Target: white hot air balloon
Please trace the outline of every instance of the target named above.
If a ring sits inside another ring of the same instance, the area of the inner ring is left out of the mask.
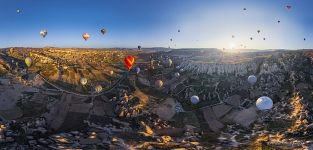
[[[181,77],[179,76],[181,75],[177,72],[173,75],[177,78]]]
[[[85,78],[81,78],[80,82],[83,86],[87,84],[88,80]]]
[[[257,77],[253,75],[250,75],[248,78],[248,82],[252,85],[254,85],[257,81]]]
[[[155,83],[155,87],[157,88],[161,88],[163,85],[163,81],[161,80],[156,80]]]
[[[100,93],[103,89],[101,85],[97,85],[95,88],[96,93]]]
[[[273,107],[273,103],[272,99],[266,96],[261,96],[263,97],[258,98],[256,102],[256,107],[260,110],[267,110],[272,108]]]
[[[192,104],[196,104],[200,102],[198,101],[200,101],[198,96],[195,95],[191,97],[190,100]]]
[[[44,39],[48,33],[48,31],[46,30],[42,30],[41,29],[40,34]]]
[[[166,61],[167,64],[166,64],[169,68],[171,66],[173,62],[172,61],[171,59],[167,59],[167,63]]]

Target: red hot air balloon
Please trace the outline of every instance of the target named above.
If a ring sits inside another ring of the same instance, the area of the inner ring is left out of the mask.
[[[89,33],[84,33],[82,36],[85,41],[87,41],[90,37]]]
[[[134,62],[135,64],[135,60],[134,56],[129,55],[124,58],[124,63],[127,69],[130,70],[133,66]]]

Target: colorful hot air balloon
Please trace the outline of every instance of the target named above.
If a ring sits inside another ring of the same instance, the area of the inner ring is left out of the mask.
[[[85,86],[87,84],[88,80],[85,78],[81,78],[80,81],[81,85]]]
[[[192,104],[196,104],[199,103],[200,100],[198,96],[195,95],[191,97],[190,100]]]
[[[90,34],[88,33],[83,33],[83,35],[82,36],[85,41],[86,41],[90,38]]]
[[[248,78],[248,82],[252,85],[254,85],[257,81],[257,77],[253,75],[250,75]]]
[[[41,30],[40,33],[40,35],[44,38],[47,36],[48,32],[47,30]]]
[[[100,30],[100,32],[104,35],[107,31],[107,30],[103,28],[103,29]]]
[[[158,88],[162,88],[163,85],[163,81],[161,80],[156,80],[155,83],[155,87]]]
[[[100,93],[103,89],[101,85],[97,85],[95,88],[95,92],[98,93]]]
[[[31,67],[32,63],[32,59],[30,57],[26,57],[25,60],[25,64],[28,66],[26,67]]]
[[[126,56],[124,59],[124,63],[127,69],[130,70],[133,66],[134,62],[135,64],[135,60],[134,56],[128,55],[130,56]]]
[[[272,108],[273,107],[273,103],[272,99],[266,96],[261,96],[263,97],[258,98],[256,102],[256,107],[260,110],[267,110]]]

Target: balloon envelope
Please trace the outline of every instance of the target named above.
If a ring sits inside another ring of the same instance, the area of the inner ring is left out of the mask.
[[[135,64],[135,60],[134,56],[128,55],[130,56],[126,56],[124,59],[124,64],[129,71],[133,66],[134,62]]]
[[[108,31],[106,29],[101,29],[100,31],[103,35]]]
[[[138,49],[141,50],[141,46],[138,46]]]
[[[25,64],[28,66],[26,67],[30,67],[32,64],[32,59],[30,57],[26,57],[25,60]]]
[[[140,68],[138,67],[136,67],[135,71],[138,75],[140,71]]]
[[[156,80],[155,83],[155,87],[157,88],[161,88],[163,85],[163,81],[161,80]]]
[[[263,97],[258,98],[256,102],[256,107],[260,110],[267,110],[272,108],[273,107],[273,103],[272,99],[266,96],[261,96]]]
[[[88,33],[84,33],[82,36],[85,41],[86,41],[90,38],[90,34]]]
[[[42,30],[41,29],[40,34],[44,39],[48,33],[48,31],[46,30]]]
[[[172,64],[173,63],[171,59],[166,60],[168,61],[168,66],[170,67]]]
[[[95,91],[98,93],[100,93],[102,90],[103,89],[101,85],[97,85],[95,88]]]
[[[253,75],[250,75],[248,78],[248,82],[252,85],[254,85],[257,81],[257,77]]]
[[[88,81],[86,78],[81,78],[80,82],[82,85],[86,85]]]
[[[177,71],[174,75],[176,78],[180,77],[180,75]]]
[[[195,95],[191,97],[190,100],[192,104],[196,104],[200,102],[198,101],[200,101],[198,96]]]

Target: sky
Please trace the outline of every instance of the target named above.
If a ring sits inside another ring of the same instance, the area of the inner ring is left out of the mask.
[[[120,47],[133,48],[139,45],[143,47],[199,48],[228,48],[269,49],[301,49],[313,48],[313,0],[307,0],[190,0],[0,0],[0,47],[44,47],[48,46],[57,47],[80,47],[103,48]],[[44,29],[48,30],[48,35],[44,38],[40,37],[39,31]],[[86,32],[92,35],[88,41],[83,41],[82,34]],[[104,36],[99,32],[103,27],[108,31]],[[288,5],[293,7],[289,10],[285,7]],[[17,10],[22,10],[18,14]],[[260,30],[259,35],[256,30]],[[249,40],[251,36],[254,40]],[[276,22],[280,19],[280,23]]]

